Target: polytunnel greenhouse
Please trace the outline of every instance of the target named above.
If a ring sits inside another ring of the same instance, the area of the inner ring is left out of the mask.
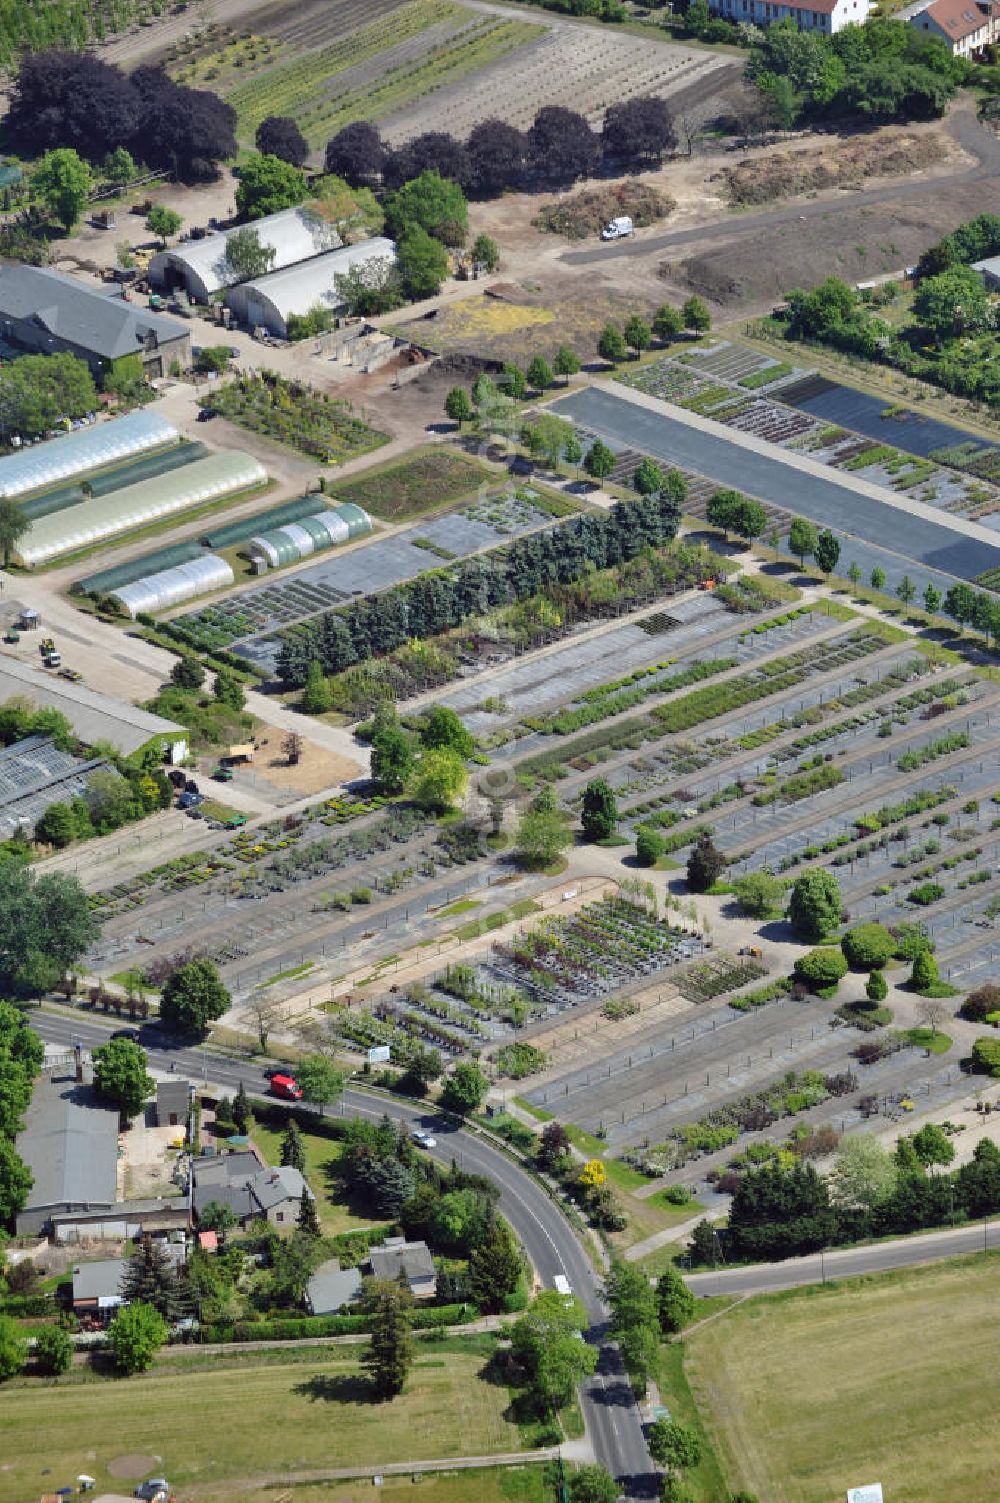
[[[96,424],[39,444],[26,447],[0,460],[0,497],[21,496],[122,461],[141,453],[175,442],[179,439],[178,429],[158,415],[142,409],[110,421]]]
[[[111,596],[134,620],[141,613],[151,614],[168,609],[203,594],[226,588],[235,582],[234,572],[226,560],[215,554],[203,554],[197,558],[145,576],[111,592]]]
[[[247,545],[249,556],[256,567],[278,568],[306,559],[315,553],[361,537],[372,530],[372,520],[365,510],[353,503],[345,503],[334,508],[306,517],[251,538]]]
[[[175,471],[105,494],[37,519],[13,550],[16,562],[31,567],[151,523],[159,519],[264,484],[268,476],[263,466],[255,459],[238,451],[222,450]]]

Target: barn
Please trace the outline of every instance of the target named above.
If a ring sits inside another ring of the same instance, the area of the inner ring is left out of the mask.
[[[179,243],[155,254],[149,264],[148,277],[151,284],[166,291],[183,288],[194,301],[207,304],[212,295],[234,285],[238,280],[226,263],[226,243],[233,230]],[[308,206],[300,205],[254,221],[250,227],[256,231],[262,245],[274,252],[273,271],[318,257],[340,245],[340,238],[335,229]]]
[[[396,259],[396,244],[386,237],[374,237],[269,274],[234,287],[226,298],[236,320],[250,328],[263,327],[276,337],[285,338],[288,333],[288,321],[291,316],[303,316],[318,306],[332,310],[342,307],[343,303],[336,290],[336,277],[371,261]]]

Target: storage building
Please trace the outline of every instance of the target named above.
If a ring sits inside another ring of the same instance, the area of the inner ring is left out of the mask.
[[[54,708],[65,716],[77,738],[87,747],[101,741],[109,742],[122,756],[129,756],[150,744],[156,745],[174,763],[184,762],[188,752],[187,731],[177,723],[79,683],[54,677],[43,668],[6,653],[0,653],[0,704],[16,699],[41,708]]]
[[[24,496],[179,441],[178,430],[158,414],[140,409],[114,420],[94,424],[40,444],[28,446],[0,460],[0,497]]]
[[[317,306],[332,310],[342,307],[343,303],[336,290],[336,277],[375,260],[396,260],[396,244],[386,237],[374,237],[253,280],[233,288],[226,298],[235,318],[250,328],[263,327],[278,338],[287,338],[289,317],[302,316]]]
[[[307,558],[315,553],[365,535],[372,530],[372,520],[364,509],[351,502],[287,524],[251,538],[248,544],[248,552],[257,572],[269,568],[278,568]]]
[[[144,376],[154,379],[164,376],[174,363],[185,369],[191,365],[190,330],[181,322],[160,315],[126,299],[122,288],[97,288],[47,267],[16,265],[0,269],[0,335],[10,343],[31,354],[70,353],[84,361],[98,380],[139,360]]]
[[[96,1099],[90,1085],[69,1074],[59,1076],[43,1074],[36,1080],[31,1102],[25,1114],[23,1127],[16,1137],[16,1150],[34,1176],[25,1204],[16,1217],[17,1236],[35,1236],[46,1231],[56,1213],[111,1207],[117,1200],[118,1110]]]
[[[94,498],[35,520],[13,550],[16,561],[26,567],[32,567],[207,502],[265,484],[268,474],[258,460],[237,451],[221,450],[180,469]]]
[[[239,281],[226,262],[226,244],[232,230],[177,244],[152,256],[147,273],[150,283],[167,291],[182,287],[196,302],[205,303],[215,293]],[[300,205],[254,221],[250,227],[257,232],[262,246],[274,251],[273,269],[277,270],[319,256],[340,244],[340,238],[333,226],[306,205]]]
[[[215,554],[201,554],[195,558],[171,568],[152,573],[110,592],[112,598],[135,620],[140,613],[152,614],[169,609],[203,594],[226,588],[235,582],[234,572],[226,560]]]

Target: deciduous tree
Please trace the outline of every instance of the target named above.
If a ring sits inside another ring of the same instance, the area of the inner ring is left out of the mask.
[[[237,212],[242,220],[253,220],[262,218],[302,203],[309,194],[305,175],[297,168],[273,154],[256,154],[240,165],[235,197]]]
[[[842,899],[836,878],[829,872],[822,869],[813,869],[800,876],[793,884],[790,895],[788,916],[797,937],[814,944],[839,924],[842,910]]]
[[[31,175],[30,182],[31,191],[41,202],[49,213],[68,233],[79,219],[93,185],[90,169],[74,149],[67,147],[60,147],[45,153]]]
[[[231,1005],[231,996],[221,980],[215,964],[206,958],[197,958],[178,967],[168,978],[161,993],[160,1018],[167,1030],[187,1035],[204,1036],[210,1023],[222,1017]]]
[[[168,1329],[163,1317],[149,1304],[137,1302],[120,1308],[110,1323],[108,1335],[115,1366],[119,1373],[130,1376],[148,1369],[167,1337]]]
[[[146,1071],[147,1059],[146,1051],[130,1039],[112,1039],[93,1050],[94,1083],[97,1093],[117,1107],[123,1122],[127,1123],[141,1111],[146,1100],[155,1093],[155,1083]]]
[[[478,1066],[469,1062],[460,1062],[446,1079],[441,1095],[441,1102],[445,1109],[464,1116],[478,1109],[488,1089],[488,1080]]]
[[[800,558],[800,566],[804,565],[805,556],[813,556],[817,545],[818,533],[814,525],[807,519],[800,517],[794,517],[791,523],[789,534],[789,545],[790,551]]]
[[[276,258],[276,247],[262,244],[258,230],[249,225],[231,232],[226,238],[224,258],[227,268],[235,280],[240,282],[261,277],[272,269]]]
[[[161,245],[165,246],[168,239],[179,231],[183,222],[182,217],[179,213],[168,206],[161,204],[156,204],[151,209],[146,218],[146,228],[160,239]]]
[[[264,155],[272,155],[298,169],[305,165],[309,152],[308,144],[293,118],[271,115],[264,118],[256,129],[255,145],[258,152]]]
[[[694,1314],[696,1300],[681,1274],[673,1264],[667,1264],[658,1277],[656,1295],[658,1319],[661,1332],[665,1335],[677,1334],[688,1324]]]

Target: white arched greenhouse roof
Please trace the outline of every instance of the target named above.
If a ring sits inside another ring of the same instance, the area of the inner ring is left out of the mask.
[[[250,539],[247,546],[251,559],[264,559],[271,568],[278,568],[304,559],[315,553],[347,542],[371,530],[371,519],[363,509],[350,502],[342,506],[303,518]]]
[[[263,326],[279,337],[286,336],[289,316],[303,316],[318,305],[332,310],[343,306],[343,301],[336,292],[335,278],[375,259],[396,260],[396,243],[385,237],[373,237],[241,284],[227,293],[227,302],[238,320],[250,327]]]
[[[169,473],[94,498],[35,520],[13,551],[17,561],[27,566],[34,566],[187,509],[265,483],[268,474],[256,459],[237,451],[223,450]]]
[[[169,609],[197,596],[226,588],[235,582],[234,572],[226,560],[215,554],[207,554],[173,567],[152,573],[111,592],[111,598],[116,599],[134,620],[140,613],[151,614]]]
[[[204,301],[214,293],[235,284],[238,280],[226,263],[226,241],[237,228],[252,228],[257,232],[262,246],[274,250],[273,270],[277,270],[321,255],[340,245],[340,238],[335,228],[307,205],[300,205],[253,221],[247,226],[239,226],[162,250],[152,257],[148,271],[149,280],[155,285],[183,283],[192,297]]]
[[[147,410],[137,410],[122,417],[83,428],[37,445],[26,447],[0,460],[0,496],[12,497],[51,487],[72,478],[174,442],[179,438],[178,430],[161,416]]]

